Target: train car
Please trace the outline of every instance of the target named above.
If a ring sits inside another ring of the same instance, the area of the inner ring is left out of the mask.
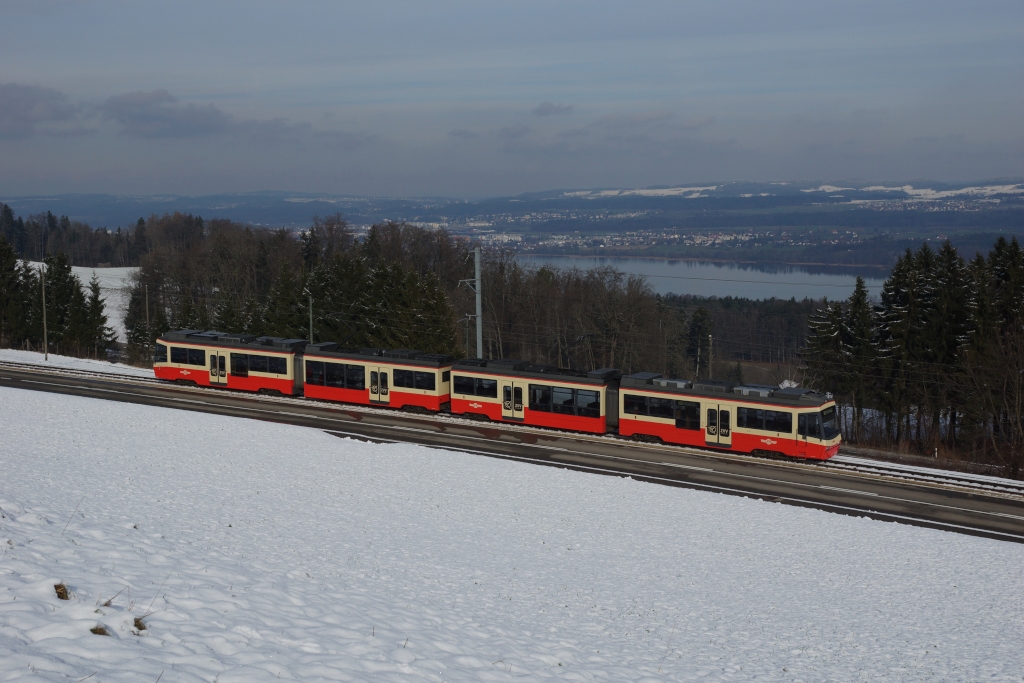
[[[255,392],[272,392],[287,395],[302,395],[301,359],[307,340],[236,334],[227,334],[214,331],[179,330],[165,333],[155,342],[153,362],[154,374],[160,379]]]
[[[483,416],[497,422],[509,422],[589,433],[604,434],[616,425],[616,380],[620,374],[618,370],[604,369],[581,373],[545,366],[534,366],[522,361],[504,359],[498,360],[468,359],[454,363],[452,370],[451,412],[455,414]]]
[[[369,348],[353,352],[339,351],[336,343],[319,343],[307,346],[303,359],[305,394],[309,398],[394,408],[418,408],[431,411],[440,411],[446,408],[450,399],[450,382],[452,358],[446,355],[428,354],[414,350],[388,350]]]
[[[806,389],[753,385],[739,385],[723,380],[688,381],[664,378],[656,373],[637,373],[621,378],[619,394],[619,435],[657,439],[667,443],[760,454],[777,454],[810,459],[829,459],[838,452],[841,440],[835,403],[830,396]]]

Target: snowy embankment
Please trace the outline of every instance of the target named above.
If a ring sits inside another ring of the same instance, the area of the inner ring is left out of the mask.
[[[141,377],[154,377],[153,370],[149,368],[143,368],[100,360],[86,359],[50,354],[47,359],[42,353],[12,349],[0,349],[0,361],[7,361],[41,366],[51,368],[77,370]]]
[[[156,681],[300,681],[709,680],[1019,680],[1024,667],[1024,546],[759,501],[404,445],[376,445],[338,438],[313,430],[224,417],[0,388],[0,680]],[[70,600],[58,600],[54,584],[66,584]],[[100,624],[110,636],[91,633]]]

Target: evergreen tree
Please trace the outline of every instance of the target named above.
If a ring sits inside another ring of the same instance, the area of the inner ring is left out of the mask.
[[[28,306],[25,276],[17,259],[13,245],[0,234],[0,346],[19,345],[28,335],[26,320]],[[9,207],[4,206],[9,212]]]
[[[291,338],[305,338],[302,316],[303,310],[300,300],[301,293],[301,284],[296,278],[291,268],[287,264],[281,268],[269,294],[266,311],[266,326],[264,335]]]
[[[1001,328],[1005,331],[1024,320],[1024,254],[1015,236],[1009,242],[1003,237],[999,237],[989,255],[988,264],[992,282],[993,296],[996,312]]]
[[[104,351],[115,342],[113,331],[108,325],[108,319],[105,312],[105,301],[101,296],[101,291],[98,277],[94,274],[90,281],[88,300],[86,306],[86,326],[89,336],[85,341],[91,343],[94,356],[98,358],[101,351]]]
[[[86,302],[81,283],[72,271],[69,259],[64,252],[56,255],[49,255],[45,258],[47,338],[49,342],[57,352],[70,353],[79,353],[89,343],[90,333],[88,326]]]
[[[881,374],[876,400],[886,416],[886,431],[897,444],[904,438],[903,427],[907,409],[907,366],[910,362],[910,350],[915,327],[913,293],[914,287],[913,257],[909,249],[897,261],[883,285],[877,310],[878,324],[877,352]]]
[[[842,307],[838,302],[829,303],[826,299],[823,307],[810,316],[808,323],[809,332],[804,355],[810,372],[809,383],[814,387],[837,394],[845,390],[846,372],[844,352],[844,315]]]
[[[229,292],[220,291],[214,311],[213,326],[218,330],[226,332],[237,332],[243,329],[244,325],[242,317],[242,312],[236,304],[234,297]]]
[[[927,349],[926,358],[931,364],[931,381],[935,386],[934,398],[930,406],[934,442],[941,438],[942,411],[946,413],[947,419],[946,441],[951,444],[955,441],[957,425],[957,405],[963,398],[960,389],[963,379],[961,370],[962,352],[971,338],[971,314],[973,309],[969,273],[966,265],[948,239],[936,255],[933,282],[934,291],[931,303],[930,318],[927,322]]]
[[[877,348],[875,344],[876,328],[874,312],[868,298],[868,292],[863,279],[857,276],[854,291],[848,301],[846,314],[842,324],[840,363],[842,376],[839,385],[848,392],[853,410],[852,440],[856,441],[860,440],[864,406],[869,399],[872,373],[877,372]]]

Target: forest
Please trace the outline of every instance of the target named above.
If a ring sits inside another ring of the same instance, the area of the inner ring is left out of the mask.
[[[1016,239],[999,238],[987,256],[979,254],[967,261],[948,240],[936,251],[925,244],[915,251],[907,250],[894,267],[876,304],[870,301],[862,280],[847,301],[827,302],[810,317],[805,357],[808,368],[805,383],[830,390],[845,407],[844,438],[851,442],[1000,466],[1007,475],[1019,478],[1024,460],[1024,253]]]
[[[1024,451],[1024,253],[1016,239],[998,238],[989,253],[966,260],[948,240],[937,250],[925,244],[900,256],[877,301],[871,301],[861,280],[849,300],[756,300],[655,294],[645,278],[605,267],[588,270],[525,266],[511,250],[485,249],[482,274],[484,354],[582,370],[613,366],[628,372],[647,370],[678,377],[714,377],[768,383],[790,379],[833,394],[842,407],[844,437],[848,443],[997,466],[1011,476],[1021,476]],[[138,264],[124,316],[129,341],[122,351],[131,362],[146,364],[154,338],[171,328],[197,328],[332,341],[344,347],[414,348],[461,357],[475,354],[472,241],[449,232],[390,221],[375,224],[358,240],[341,214],[314,218],[307,230],[270,229],[178,213],[141,219],[129,230],[70,239],[88,228],[55,218],[53,234],[46,214],[23,221],[27,235],[44,235],[41,252],[0,235],[0,346],[42,348],[42,285],[38,271],[23,260],[45,254],[49,345],[54,352],[99,356],[113,344],[97,282],[84,287],[70,271],[69,245],[80,245],[77,253]]]

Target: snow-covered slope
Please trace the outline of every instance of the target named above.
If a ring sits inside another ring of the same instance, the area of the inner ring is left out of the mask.
[[[0,388],[0,680],[176,681],[432,681],[907,680],[932,681],[1019,680],[1024,667],[1024,546],[750,500],[404,445],[369,445],[297,427]],[[72,599],[60,601],[53,588],[66,583]],[[100,623],[112,634],[106,637],[89,632]]]
[[[59,368],[141,377],[154,377],[153,370],[148,368],[144,368],[98,360],[77,358],[53,354],[49,354],[48,359],[41,353],[12,349],[0,349],[0,361],[9,361],[53,368]]]

